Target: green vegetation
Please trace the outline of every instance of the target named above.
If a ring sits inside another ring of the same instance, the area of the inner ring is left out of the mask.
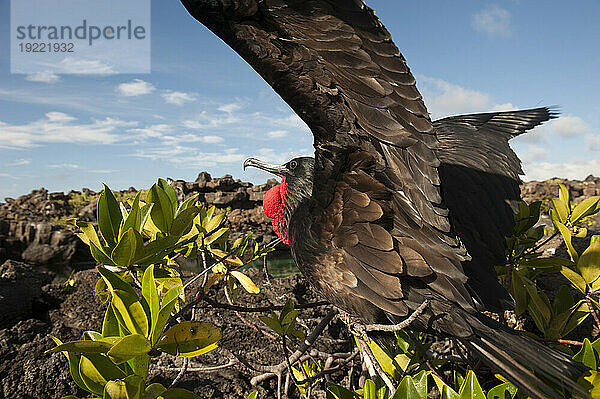
[[[63,352],[67,358],[72,378],[81,388],[97,397],[117,399],[193,398],[198,396],[179,388],[166,388],[159,383],[147,384],[148,367],[153,357],[160,352],[182,357],[198,356],[216,348],[221,336],[221,330],[210,323],[189,320],[176,322],[177,316],[184,312],[185,290],[176,258],[180,256],[205,260],[207,256],[215,261],[209,268],[204,261],[204,275],[210,271],[212,275],[204,284],[206,289],[220,278],[228,279],[228,295],[236,297],[237,282],[250,292],[257,292],[258,288],[248,277],[237,269],[271,251],[250,242],[250,233],[232,243],[228,243],[229,229],[222,227],[228,213],[215,213],[215,207],[207,209],[193,197],[179,204],[175,191],[165,180],[160,179],[147,191],[146,202],[142,202],[142,192],[138,192],[127,204],[121,203],[106,185],[97,200],[98,231],[88,222],[69,220],[82,231],[78,235],[90,248],[91,254],[101,266],[96,267],[100,275],[94,292],[108,305],[101,332],[85,331],[81,340],[62,343],[57,337],[52,337],[57,346],[47,352]]]
[[[222,331],[210,323],[187,318],[193,305],[203,300],[219,305],[207,296],[210,288],[220,279],[230,308],[237,301],[239,286],[250,294],[261,290],[240,268],[252,264],[259,265],[272,248],[261,248],[251,240],[251,232],[230,243],[230,229],[223,227],[229,214],[197,203],[196,195],[179,204],[175,191],[165,180],[160,179],[149,190],[119,199],[107,186],[97,198],[97,228],[89,223],[72,219],[68,221],[81,231],[77,234],[90,248],[90,252],[99,265],[95,294],[108,305],[101,332],[86,331],[81,340],[64,343],[52,336],[57,346],[47,352],[61,352],[67,357],[72,379],[95,398],[147,399],[164,398],[193,398],[198,396],[179,388],[167,388],[158,383],[149,384],[147,380],[149,364],[159,352],[186,358],[201,355],[217,347]],[[542,203],[520,204],[513,233],[507,240],[506,264],[498,267],[499,277],[517,301],[516,315],[529,314],[535,323],[537,334],[529,334],[563,351],[592,369],[579,383],[597,397],[600,393],[600,376],[596,371],[600,363],[600,339],[585,338],[582,343],[566,339],[590,316],[600,329],[600,236],[593,236],[587,249],[577,252],[572,238],[588,236],[584,221],[600,211],[600,197],[592,197],[575,206],[571,202],[566,188],[561,186],[558,198],[552,199],[551,216],[555,230],[552,236],[561,237],[565,244],[569,258],[545,257],[541,249],[546,240],[543,226],[537,226]],[[497,380],[484,379],[462,363],[454,368],[453,381],[445,381],[437,371],[455,359],[431,359],[427,353],[430,346],[424,335],[407,329],[395,332],[393,345],[376,342],[361,334],[366,344],[359,345],[361,353],[370,353],[376,373],[360,389],[353,391],[330,382],[325,377],[334,369],[313,358],[288,357],[288,345],[297,344],[299,348],[312,338],[306,337],[297,320],[300,310],[289,300],[280,311],[260,318],[279,338],[287,359],[282,365],[303,397],[310,398],[316,387],[325,390],[328,399],[373,398],[383,399],[426,398],[431,389],[438,389],[442,399],[468,398],[487,399],[526,398],[514,386],[497,374]],[[565,277],[571,286],[562,286],[554,296],[539,289],[535,282],[541,273],[553,273]],[[183,257],[195,260],[201,272],[184,284],[177,259]],[[73,210],[87,199],[82,196],[73,202]],[[344,367],[348,367],[358,350],[349,355]],[[197,285],[191,296],[187,291],[193,282]],[[258,393],[253,391],[248,398],[258,399]]]

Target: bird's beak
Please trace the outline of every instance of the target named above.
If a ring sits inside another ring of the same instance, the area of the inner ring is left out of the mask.
[[[249,158],[244,161],[243,166],[244,171],[248,167],[254,167],[271,173],[276,175],[283,176],[288,172],[287,168],[283,165],[272,164],[264,162],[255,158]]]

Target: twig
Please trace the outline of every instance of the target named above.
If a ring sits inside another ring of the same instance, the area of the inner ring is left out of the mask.
[[[579,346],[583,346],[583,342],[571,340],[559,339],[551,339],[541,338],[537,338],[538,341],[545,342],[552,342],[562,344],[574,345]]]
[[[229,310],[252,313],[253,312],[257,313],[262,312],[267,312],[277,310],[283,310],[284,305],[267,306],[259,307],[247,307],[236,305],[222,303],[214,301],[211,297],[203,296],[204,301],[210,305],[215,308],[220,308]],[[293,309],[307,309],[322,306],[329,305],[329,302],[323,301],[314,302],[305,304],[295,304]]]
[[[257,326],[246,319],[237,311],[233,311],[239,319],[247,326],[271,339],[276,339],[278,338],[274,335],[260,329]],[[230,306],[234,306],[229,294],[228,290],[226,287],[224,291],[225,292],[225,296]]]
[[[382,379],[387,386],[390,391],[390,396],[393,396],[395,393],[395,388],[391,380],[383,370],[381,366],[365,340],[361,337],[356,336],[360,346],[361,351],[365,354],[370,361],[376,372]]]
[[[239,362],[236,358],[230,360],[228,363],[222,365],[206,367],[188,367],[187,370],[189,372],[212,372],[227,368],[239,363]],[[180,368],[161,368],[162,370],[169,371],[179,371],[182,369]]]
[[[187,371],[189,363],[189,358],[185,357],[187,358],[183,358],[183,364],[178,374],[169,387],[170,388],[174,387],[181,379],[186,371]]]
[[[364,326],[365,331],[377,331],[392,332],[399,331],[403,329],[408,327],[425,309],[428,305],[430,301],[426,300],[411,314],[411,315],[401,322],[395,325],[373,324]]]
[[[301,343],[298,348],[289,358],[289,362],[292,364],[299,360],[302,355],[311,347],[338,311],[332,309],[327,314],[319,323],[316,327],[306,339],[306,340]],[[279,364],[274,366],[263,366],[259,369],[255,367],[260,365],[251,365],[249,367],[259,371],[263,371],[263,373],[254,377],[250,381],[253,386],[265,380],[274,376],[278,376],[279,381],[283,372],[287,367],[287,361],[284,361]]]

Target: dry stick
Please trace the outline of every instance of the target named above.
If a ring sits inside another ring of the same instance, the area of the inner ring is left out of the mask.
[[[425,309],[428,305],[430,301],[426,300],[411,314],[411,315],[401,322],[397,324],[391,325],[376,324],[368,325],[364,326],[365,331],[377,331],[392,332],[399,331],[409,326]]]
[[[583,346],[583,342],[571,340],[559,339],[552,339],[538,338],[536,339],[542,342],[550,342],[562,344],[574,345],[579,346]]]
[[[247,307],[236,305],[222,303],[215,301],[211,298],[206,296],[202,296],[202,299],[214,308],[218,308],[242,312],[254,313],[267,312],[277,310],[282,310],[284,307],[284,305],[269,306],[257,307]],[[322,306],[329,305],[330,303],[326,301],[318,301],[314,302],[305,304],[295,304],[293,309],[307,309]]]
[[[170,388],[174,387],[181,379],[188,368],[190,358],[186,357],[187,358],[183,358],[183,364],[178,374],[169,387]]]
[[[187,370],[189,372],[212,372],[227,368],[239,363],[239,362],[236,358],[229,360],[229,362],[225,364],[216,366],[202,367],[188,367]],[[179,371],[182,369],[180,368],[161,368],[162,370],[169,371]]]
[[[395,389],[394,385],[387,375],[383,370],[380,365],[375,356],[366,342],[362,337],[356,337],[359,343],[362,352],[364,352],[369,360],[370,360],[372,365],[375,369],[376,373],[380,376],[390,391],[390,396],[393,396],[395,393]]]
[[[299,360],[302,356],[314,343],[329,323],[334,317],[338,310],[331,309],[327,314],[319,323],[316,327],[306,339],[306,340],[301,343],[298,348],[288,359],[292,364]],[[236,355],[245,365],[258,371],[263,371],[263,374],[253,377],[250,382],[253,386],[265,380],[274,376],[281,376],[283,372],[287,367],[287,361],[284,361],[277,365],[273,366],[252,365],[247,361],[243,361]]]

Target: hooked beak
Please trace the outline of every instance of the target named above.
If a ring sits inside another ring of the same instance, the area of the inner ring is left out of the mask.
[[[283,165],[272,164],[264,162],[255,158],[249,158],[244,161],[243,166],[244,171],[248,167],[254,167],[271,173],[276,175],[283,176],[288,173],[288,169]]]

